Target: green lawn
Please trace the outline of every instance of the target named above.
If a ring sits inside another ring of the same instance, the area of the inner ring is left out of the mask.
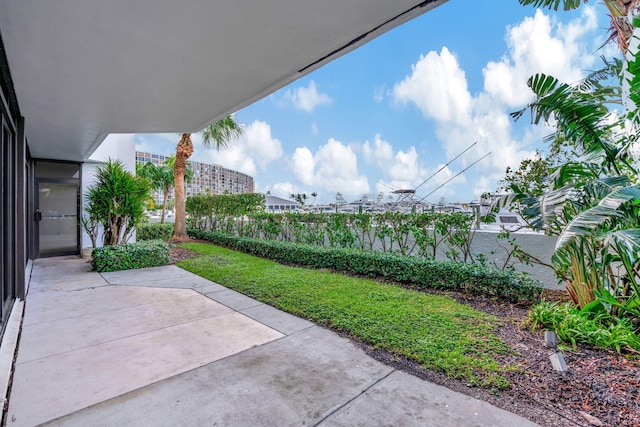
[[[494,359],[496,355],[508,352],[508,347],[493,333],[498,323],[496,318],[459,303],[450,297],[427,294],[380,282],[311,269],[291,267],[209,244],[189,243],[180,246],[201,253],[200,257],[179,262],[180,267],[280,309],[336,330],[345,332],[359,340],[407,357],[420,363],[426,368],[443,372],[472,384],[488,387],[505,388],[509,384],[501,373],[514,367],[501,367]]]

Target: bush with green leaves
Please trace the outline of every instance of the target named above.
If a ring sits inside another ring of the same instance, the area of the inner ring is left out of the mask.
[[[198,196],[187,199],[187,211],[190,216],[190,228],[233,234],[240,236],[346,248],[355,248],[412,255],[433,259],[441,252],[451,261],[475,262],[471,247],[475,232],[473,216],[458,212],[451,213],[427,212],[419,214],[394,212],[349,214],[345,213],[267,213],[254,209],[234,209],[235,200],[226,195],[228,200],[221,196]]]
[[[160,240],[167,241],[171,239],[173,232],[174,227],[172,223],[146,223],[148,224],[143,224],[137,227],[136,237],[137,241],[156,240]]]
[[[229,232],[236,229],[241,235],[244,224],[243,218],[246,215],[264,210],[265,202],[265,196],[262,194],[246,193],[248,194],[225,194],[215,195],[211,194],[192,196],[188,198],[185,203],[186,212],[189,216],[187,226],[190,228],[196,228]]]
[[[151,240],[136,243],[117,245],[111,245],[93,249],[92,256],[92,265],[94,269],[99,272],[105,272],[134,269],[159,266],[168,264],[170,260],[170,249],[168,244],[160,240]]]
[[[95,247],[96,234],[98,229],[97,225],[101,225],[103,229],[103,244],[106,246],[126,243],[132,235],[138,225],[145,219],[144,208],[144,202],[150,197],[149,184],[147,180],[136,176],[125,169],[122,161],[111,159],[97,167],[95,172],[96,182],[89,187],[86,197],[85,209],[87,214],[81,221],[82,225],[90,235]]]
[[[238,237],[234,235],[189,229],[190,237],[206,240],[221,246],[291,265],[301,265],[316,268],[326,268],[357,275],[389,279],[422,290],[430,289],[457,290],[470,294],[496,298],[510,302],[527,301],[532,302],[539,299],[542,289],[540,283],[525,275],[507,271],[496,270],[485,266],[455,262],[444,262],[386,252],[369,251],[351,248],[336,248],[288,242]]]

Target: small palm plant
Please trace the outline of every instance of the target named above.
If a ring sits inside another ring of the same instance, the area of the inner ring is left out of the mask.
[[[144,201],[150,197],[149,184],[146,179],[136,176],[125,169],[122,162],[110,159],[96,168],[96,183],[88,188],[85,209],[90,223],[103,225],[103,244],[106,246],[127,243],[135,229],[142,221],[144,217]]]

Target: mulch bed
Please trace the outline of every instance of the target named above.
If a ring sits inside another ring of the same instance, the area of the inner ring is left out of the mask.
[[[531,328],[524,325],[527,313],[527,307],[497,301],[480,297],[474,297],[454,292],[442,292],[461,302],[482,311],[495,315],[502,322],[496,333],[515,351],[516,355],[506,355],[499,361],[507,365],[517,365],[523,369],[505,374],[511,385],[511,389],[500,391],[472,387],[462,381],[448,378],[441,373],[424,369],[418,364],[397,355],[354,341],[360,347],[371,356],[384,363],[430,381],[490,403],[544,426],[640,426],[640,357],[623,357],[614,352],[581,345],[574,349],[563,353],[570,371],[564,374],[556,372],[552,369],[548,356],[551,350],[545,347],[541,331],[531,332]],[[197,253],[182,248],[172,247],[171,263],[198,256]],[[566,300],[566,293],[558,291],[545,291],[544,298],[548,300]]]

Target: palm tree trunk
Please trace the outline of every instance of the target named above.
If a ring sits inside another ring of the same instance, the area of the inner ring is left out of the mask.
[[[164,225],[165,219],[165,214],[167,202],[168,197],[169,189],[168,185],[165,185],[163,189],[163,201],[161,219],[160,223]],[[175,174],[174,177],[175,179]]]
[[[175,163],[174,167],[175,217],[174,231],[172,239],[183,239],[187,238],[186,226],[185,203],[185,190],[184,179],[188,158],[193,154],[193,147],[189,133],[184,133],[180,141],[177,146]]]

